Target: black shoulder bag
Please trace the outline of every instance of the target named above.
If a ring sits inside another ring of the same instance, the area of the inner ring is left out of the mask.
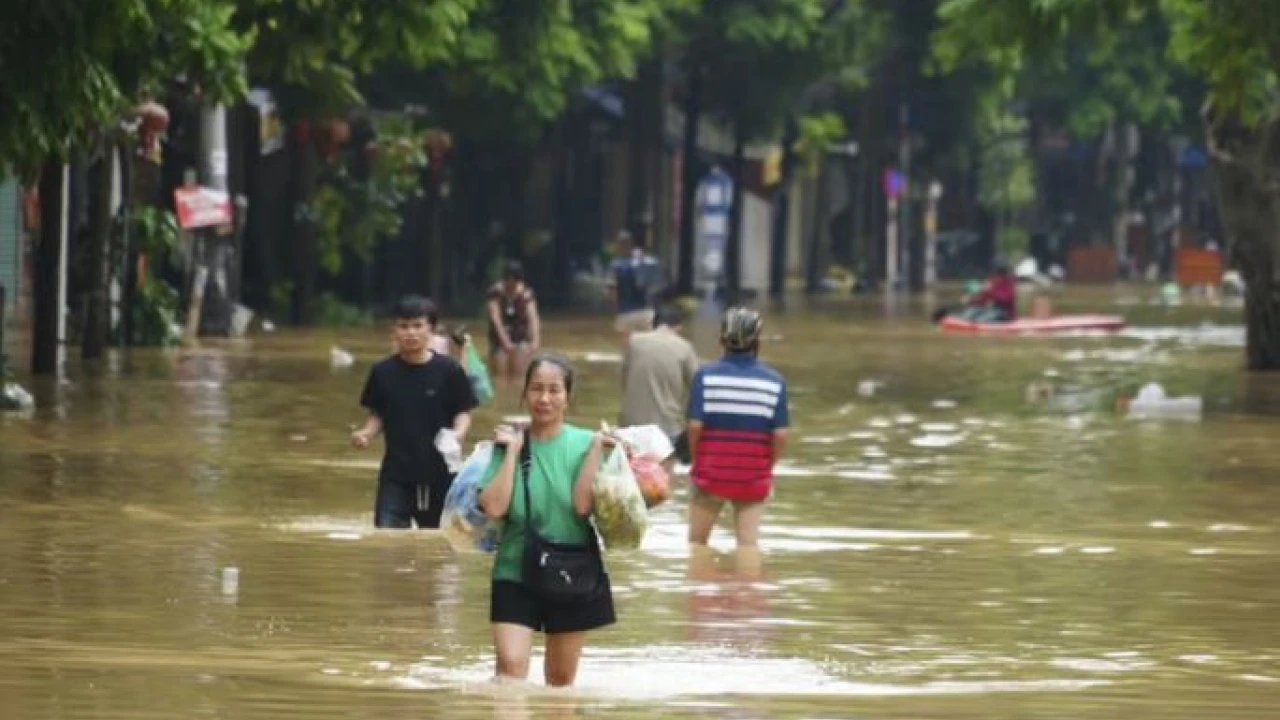
[[[523,480],[525,519],[525,537],[522,567],[524,585],[544,600],[557,603],[573,603],[588,599],[597,593],[604,580],[604,569],[599,546],[593,531],[588,544],[557,543],[545,539],[538,531],[532,512],[529,488],[532,460],[529,438],[526,434],[520,457],[520,468]]]

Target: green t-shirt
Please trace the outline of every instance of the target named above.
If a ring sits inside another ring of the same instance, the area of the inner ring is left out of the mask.
[[[526,524],[524,487],[527,481],[530,503],[539,533],[548,541],[581,544],[593,541],[593,530],[587,517],[579,517],[573,505],[572,492],[595,433],[566,423],[556,437],[545,440],[531,440],[530,445],[532,467],[529,478],[524,478],[517,462],[512,495],[502,536],[496,552],[493,574],[495,580],[522,581],[522,562]],[[480,484],[481,491],[492,481],[505,455],[505,448],[495,448],[493,458]]]

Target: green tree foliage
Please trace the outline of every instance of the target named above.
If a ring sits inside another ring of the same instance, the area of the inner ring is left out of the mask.
[[[483,0],[459,40],[456,51],[442,66],[432,85],[438,92],[428,99],[447,125],[471,136],[527,140],[537,137],[547,121],[554,119],[565,109],[568,99],[582,88],[611,79],[633,77],[639,62],[651,51],[657,29],[669,23],[673,14],[688,6],[691,0],[546,0],[538,3],[521,0]]]
[[[232,5],[221,0],[18,0],[6,7],[6,20],[0,28],[0,105],[0,162],[30,176],[47,158],[65,158],[72,150],[92,144],[97,136],[109,131],[138,97],[154,90],[166,79],[181,72],[200,82],[209,97],[234,97],[244,92],[242,59],[253,37],[231,27]]]
[[[421,172],[427,168],[426,133],[416,129],[410,119],[400,115],[380,116],[376,124],[376,139],[364,148],[352,149],[361,154],[365,172],[353,173],[351,163],[337,162],[330,165],[330,177],[318,189],[312,201],[319,232],[321,266],[332,275],[341,271],[343,250],[348,250],[367,262],[380,241],[399,232],[403,221],[402,208],[409,199],[422,194]]]
[[[1280,132],[1280,75],[1280,22],[1270,4],[1241,0],[945,0],[941,11],[948,27],[939,39],[944,55],[958,61],[977,53],[995,69],[1017,72],[1029,62],[1089,42],[1103,51],[1096,56],[1098,67],[1115,73],[1123,64],[1117,60],[1135,53],[1134,45],[1123,42],[1129,34],[1153,26],[1164,29],[1152,46],[1155,51],[1204,84],[1205,137],[1216,168],[1217,195],[1225,226],[1249,287],[1246,300],[1247,362],[1251,369],[1280,369],[1280,219],[1280,150],[1274,140]]]
[[[748,138],[776,137],[784,119],[801,109],[817,84],[853,86],[863,80],[864,65],[860,61],[877,36],[871,13],[862,2],[833,0],[744,0],[737,2],[704,0],[699,12],[683,25],[692,66],[709,78],[704,102],[711,114],[733,125]]]
[[[380,64],[393,59],[419,69],[457,56],[462,36],[472,20],[472,13],[488,0],[230,0],[235,3],[235,25],[243,32],[253,34],[256,40],[246,57],[253,80],[273,88],[280,96],[283,110],[291,116],[316,116],[341,113],[362,102],[357,80]]]

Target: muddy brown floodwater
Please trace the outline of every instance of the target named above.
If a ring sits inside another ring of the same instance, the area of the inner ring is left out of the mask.
[[[369,526],[377,452],[357,453],[345,445],[363,375],[388,344],[378,331],[285,332],[190,350],[133,352],[92,373],[72,363],[64,383],[27,383],[42,406],[33,416],[0,418],[0,717],[21,719],[304,718],[308,720],[414,718],[1064,718],[1256,719],[1280,714],[1280,387],[1239,372],[1242,334],[1228,311],[1154,308],[1118,292],[1080,297],[1078,306],[1129,313],[1138,327],[1118,337],[990,340],[941,336],[905,303],[889,317],[873,302],[840,302],[769,316],[765,355],[791,379],[795,433],[763,535],[764,565],[757,571],[730,553],[731,539],[719,530],[713,555],[691,558],[683,539],[684,480],[674,501],[657,510],[642,550],[610,559],[622,623],[593,638],[574,692],[491,685],[486,557],[457,555],[434,533],[374,533]],[[578,359],[585,376],[573,416],[588,425],[616,416],[618,366],[606,319],[549,320],[547,342]],[[1187,421],[1139,422],[1116,416],[1113,397],[1152,379],[1173,393],[1204,396],[1204,417]],[[355,367],[331,369],[328,348],[335,343],[355,353]],[[698,324],[692,331],[705,357],[714,351],[712,328]],[[478,433],[511,408],[502,404],[479,413]]]

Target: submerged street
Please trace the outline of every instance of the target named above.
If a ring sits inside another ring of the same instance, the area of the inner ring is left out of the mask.
[[[65,382],[32,383],[40,408],[32,418],[0,417],[0,691],[13,718],[487,718],[657,717],[887,718],[1262,718],[1280,702],[1279,455],[1274,451],[1280,382],[1239,372],[1243,332],[1229,311],[1123,306],[1119,291],[1062,301],[1130,315],[1131,329],[1116,337],[993,339],[943,336],[906,302],[892,317],[871,299],[767,316],[763,356],[791,380],[794,432],[763,534],[763,570],[730,555],[731,537],[718,530],[715,556],[690,558],[683,532],[687,481],[678,479],[675,499],[657,510],[641,551],[609,556],[621,622],[593,638],[574,691],[493,686],[488,611],[488,557],[455,554],[435,532],[373,532],[370,519],[378,453],[351,451],[347,438],[365,371],[389,349],[382,330],[283,332],[189,349],[131,351],[97,373],[72,365]],[[575,358],[584,378],[570,417],[587,426],[617,419],[619,366],[606,319],[547,319],[543,343]],[[1205,400],[1202,419],[1145,423],[1117,416],[1114,399],[1150,381]],[[487,436],[498,417],[515,411],[508,394],[480,411],[470,441]],[[690,329],[704,361],[714,355],[714,327]],[[355,354],[355,367],[333,370],[327,356],[335,344]]]

